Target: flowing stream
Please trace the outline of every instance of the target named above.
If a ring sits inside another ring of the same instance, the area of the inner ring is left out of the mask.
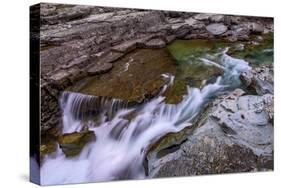
[[[210,100],[223,93],[238,87],[240,83],[239,76],[243,71],[247,71],[251,69],[247,62],[241,59],[233,58],[226,54],[227,50],[215,55],[214,58],[201,58],[200,61],[208,66],[216,66],[223,70],[222,76],[218,76],[215,82],[206,85],[201,88],[188,88],[188,93],[179,104],[166,104],[164,101],[165,97],[161,95],[167,88],[173,84],[173,75],[162,75],[169,78],[170,82],[165,85],[159,95],[141,105],[134,106],[130,106],[122,101],[117,99],[104,98],[72,92],[65,92],[61,98],[61,108],[63,112],[63,133],[70,133],[74,131],[80,131],[86,124],[90,130],[94,131],[97,139],[87,144],[79,155],[71,158],[66,158],[60,148],[57,149],[56,153],[45,157],[44,162],[41,168],[41,180],[44,185],[87,182],[93,182],[124,179],[141,179],[146,177],[145,174],[143,164],[147,147],[155,142],[161,137],[168,133],[181,131],[184,128],[191,125],[192,121],[201,111]],[[93,118],[94,113],[97,117],[94,122]]]

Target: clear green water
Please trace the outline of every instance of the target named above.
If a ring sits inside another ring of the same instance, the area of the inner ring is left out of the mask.
[[[222,71],[217,67],[204,64],[199,58],[200,58],[220,52],[227,47],[229,48],[228,54],[234,57],[243,59],[249,62],[252,67],[258,66],[269,63],[273,63],[273,34],[268,34],[260,37],[252,35],[249,41],[239,42],[229,42],[222,40],[176,40],[165,48],[159,49],[138,49],[126,55],[114,63],[114,68],[108,73],[97,76],[87,78],[79,82],[74,88],[80,88],[73,90],[91,95],[102,96],[117,98],[129,101],[141,101],[150,95],[154,96],[165,83],[161,74],[168,73],[175,76],[174,83],[163,95],[166,97],[166,103],[179,103],[184,95],[188,93],[187,85],[190,87],[201,87],[206,83],[214,81],[216,77],[222,74]],[[82,87],[75,87],[79,85]]]

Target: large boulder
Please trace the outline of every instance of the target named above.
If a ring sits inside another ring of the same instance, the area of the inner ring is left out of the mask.
[[[113,65],[110,63],[99,63],[101,64],[96,64],[91,67],[87,70],[87,73],[90,75],[96,75],[105,73],[109,71],[113,68]]]
[[[273,78],[273,65],[271,64],[272,65],[267,65],[260,67],[258,67],[254,69],[247,72],[242,73],[240,77],[241,82],[248,88],[251,90],[253,90],[259,95],[269,94],[273,94],[274,93]]]
[[[202,174],[230,173],[239,172],[244,172],[260,170],[273,170],[273,126],[271,122],[271,115],[273,112],[273,96],[269,94],[262,96],[245,95],[244,91],[238,89],[231,93],[223,96],[214,101],[197,122],[197,125],[193,125],[193,131],[189,131],[185,139],[175,145],[174,141],[160,150],[151,150],[147,156],[147,174],[151,177],[159,177],[182,176]]]
[[[226,32],[228,28],[224,24],[220,23],[215,23],[211,24],[206,27],[207,31],[214,35],[220,35]]]

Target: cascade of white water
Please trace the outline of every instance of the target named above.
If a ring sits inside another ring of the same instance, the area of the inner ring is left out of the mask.
[[[184,96],[183,100],[177,105],[165,104],[163,96],[159,95],[143,105],[132,107],[125,106],[121,101],[116,99],[97,102],[97,97],[84,95],[77,93],[71,93],[63,94],[61,104],[63,111],[63,132],[68,133],[82,129],[82,120],[84,115],[91,109],[96,113],[100,114],[99,126],[93,126],[89,125],[89,129],[94,131],[96,135],[96,140],[86,145],[78,156],[67,159],[59,148],[55,156],[46,156],[45,160],[41,168],[41,176],[42,184],[48,185],[53,184],[72,183],[87,182],[134,178],[134,179],[145,178],[143,163],[146,148],[164,135],[171,132],[177,132],[189,125],[196,116],[208,102],[212,98],[229,88],[236,87],[239,83],[239,74],[250,69],[247,62],[243,60],[233,58],[227,55],[225,51],[220,57],[218,63],[214,62],[210,63],[210,60],[202,60],[216,66],[223,67],[224,74],[218,77],[215,83],[206,85],[202,89],[194,88],[189,88],[188,95]],[[170,77],[170,82],[165,86],[160,94],[172,84],[174,77],[165,74],[164,77]],[[131,119],[126,118],[133,113],[135,113]],[[104,118],[110,114],[113,118]],[[96,110],[101,108],[102,111]]]

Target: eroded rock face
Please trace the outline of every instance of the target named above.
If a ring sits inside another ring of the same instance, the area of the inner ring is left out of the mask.
[[[166,44],[163,40],[159,39],[153,39],[149,41],[145,44],[146,49],[147,48],[162,48],[166,46]]]
[[[273,95],[274,93],[273,78],[273,64],[269,64],[271,65],[265,65],[261,67],[258,67],[248,72],[243,73],[240,77],[241,80],[244,85],[249,88],[255,91],[258,95],[271,94]]]
[[[169,153],[164,156],[149,154],[147,167],[149,176],[154,177],[160,177],[181,176],[201,174],[228,173],[262,170],[273,170],[273,126],[271,122],[271,118],[273,113],[273,96],[269,94],[261,96],[245,95],[245,92],[240,89],[238,89],[229,94],[222,96],[214,101],[205,114],[198,123],[197,128],[195,126],[193,132],[187,136],[187,140],[180,144],[175,152]],[[156,152],[160,154],[161,150]]]
[[[170,76],[166,77],[164,75],[175,74],[176,66],[172,58],[169,54],[166,49],[159,49],[151,50],[145,49],[141,49],[132,52],[120,59],[115,62],[113,69],[109,73],[90,78],[90,79],[81,80],[81,89],[77,83],[75,91],[78,92],[89,95],[98,96],[108,97],[118,99],[129,102],[141,103],[155,96],[160,92],[164,85],[168,84],[170,80]]]
[[[80,92],[96,96],[119,98],[128,101],[142,102],[155,96],[168,81],[162,74],[175,75],[177,66],[173,65],[171,58],[161,49],[154,49],[153,54],[142,53],[148,49],[135,50],[139,48],[162,48],[176,39],[208,39],[212,38],[225,39],[232,42],[237,40],[245,41],[249,40],[249,35],[273,32],[273,20],[266,18],[257,18],[223,15],[174,12],[124,9],[68,5],[64,6],[55,4],[42,4],[41,9],[41,72],[41,131],[48,134],[52,128],[59,128],[61,116],[58,103],[60,94],[68,87],[83,81],[89,76],[93,76],[88,85],[79,88]],[[273,119],[274,115],[273,100],[273,68],[270,64],[246,73],[241,76],[242,84],[259,96],[247,94],[242,90],[237,90],[216,100],[199,119],[196,123],[179,133],[168,135],[151,149],[147,156],[147,174],[151,177],[179,176],[201,174],[226,173],[273,169]],[[219,69],[207,67],[208,71],[197,63],[182,70],[185,76],[183,80],[175,80],[173,87],[165,93],[167,103],[177,103],[182,100],[181,96],[187,92],[186,85],[200,87],[203,81],[208,82],[210,77],[216,77],[222,73]],[[80,153],[85,144],[96,138],[92,131],[69,133],[58,137],[59,145],[66,156],[74,156]],[[41,144],[40,149],[42,156],[55,151],[57,144],[55,139]],[[192,74],[196,79],[187,76]]]
[[[210,136],[205,136],[195,140],[191,143],[184,146],[181,151],[178,158],[172,160],[165,163],[152,177],[163,177],[186,176],[195,175],[212,174],[225,173],[244,172],[253,171],[257,166],[257,160],[258,158],[250,149],[242,147],[238,145],[228,145],[223,142],[216,137]]]
[[[209,38],[215,37],[228,38],[231,40],[245,40],[250,33],[273,32],[273,21],[265,18],[257,18],[208,14],[187,13],[179,12],[167,13],[167,11],[136,10],[130,9],[70,5],[48,4],[42,3],[40,11],[41,21],[40,32],[41,52],[40,50],[41,64],[42,115],[41,119],[42,131],[45,132],[49,129],[60,124],[58,119],[59,115],[58,98],[64,89],[91,74],[92,75],[102,74],[110,70],[118,58],[111,55],[117,51],[119,57],[137,48],[160,48],[176,39]],[[212,34],[205,29],[211,24],[220,24],[221,30]],[[225,27],[230,28],[224,33]]]
[[[63,152],[67,157],[74,156],[80,153],[84,146],[89,142],[94,140],[95,139],[95,135],[93,131],[87,131],[83,132],[77,132],[69,133],[59,136],[58,141],[59,145]]]
[[[273,133],[273,127],[271,123],[273,113],[272,115],[267,109],[273,109],[273,95],[267,94],[263,96],[248,95],[236,97],[229,96],[229,98],[225,99],[217,105],[217,109],[210,116],[216,120],[222,129],[225,134],[229,135],[242,144],[252,149],[256,154],[269,155],[272,153]]]

